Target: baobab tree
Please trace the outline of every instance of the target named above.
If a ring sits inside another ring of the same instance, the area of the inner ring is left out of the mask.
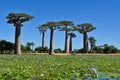
[[[88,34],[87,33],[92,31],[96,29],[97,28],[92,25],[93,24],[88,23],[84,23],[82,24],[78,24],[75,28],[74,26],[74,30],[78,31],[79,33],[83,34],[83,45],[84,53],[88,53]]]
[[[33,18],[34,18],[34,17],[24,13],[11,13],[7,15],[9,16],[5,17],[8,19],[7,23],[12,24],[15,26],[15,41],[14,54],[21,54],[21,47],[20,44],[21,46],[20,42],[21,28],[23,25],[22,23],[30,20]]]
[[[70,32],[69,34],[70,38],[69,47],[69,52],[72,52],[72,38],[75,38],[76,36],[74,33]]]
[[[62,25],[60,26],[64,26],[60,28],[60,31],[65,31],[65,44],[64,51],[65,53],[69,53],[68,38],[68,32],[72,29],[67,27],[69,26],[73,26],[74,25],[72,21],[67,21],[66,20],[58,22]]]
[[[58,29],[60,25],[58,22],[48,22],[44,25],[47,25],[43,27],[45,28],[49,28],[50,30],[50,42],[49,55],[52,55],[54,52],[54,45],[53,44],[54,40],[53,42],[54,36],[54,30]]]
[[[46,27],[45,29],[46,25],[47,24],[43,24],[37,27],[39,30],[39,31],[42,35],[42,48],[46,47],[45,46],[45,33],[47,29]]]

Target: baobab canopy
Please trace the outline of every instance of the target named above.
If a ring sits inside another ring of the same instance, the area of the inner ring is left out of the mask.
[[[34,18],[34,17],[24,13],[11,13],[5,18],[10,19],[6,22],[10,24],[14,24],[14,26],[17,26],[19,23],[19,26],[22,26],[22,23],[28,21],[33,18]]]

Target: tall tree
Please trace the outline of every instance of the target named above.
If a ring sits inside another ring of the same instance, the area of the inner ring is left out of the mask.
[[[69,33],[70,38],[69,47],[69,52],[72,52],[72,38],[75,38],[77,36],[75,34],[71,32],[72,33]]]
[[[48,22],[47,21],[46,26],[43,27],[51,29],[50,30],[50,49],[49,47],[50,51],[49,49],[49,54],[50,56],[53,52],[54,54],[54,47],[53,49],[54,45],[53,44],[54,40],[53,42],[54,36],[54,30],[58,29],[60,25],[58,22]]]
[[[96,29],[97,28],[92,25],[93,24],[87,23],[82,23],[84,24],[79,24],[75,27],[73,28],[76,30],[80,33],[83,34],[83,45],[84,53],[88,53],[88,34],[87,33],[92,31]]]
[[[39,31],[42,35],[42,48],[46,47],[45,46],[45,33],[47,29],[45,28],[46,26],[46,24],[43,24],[37,27],[39,30]]]
[[[23,24],[21,23],[31,20],[33,17],[34,19],[34,17],[24,13],[11,13],[7,15],[9,16],[5,17],[8,19],[7,23],[12,24],[14,25],[16,29],[15,30],[15,45],[14,54],[21,54],[21,50],[20,41],[21,30],[21,26],[23,26]]]
[[[90,47],[90,53],[94,52],[93,51],[93,49],[95,46],[96,41],[94,37],[89,37]]]
[[[65,48],[64,49],[65,53],[69,53],[68,38],[68,33],[71,29],[67,27],[69,26],[73,26],[74,25],[72,21],[67,21],[65,20],[63,21],[58,22],[62,25],[60,26],[64,26],[59,30],[64,31],[65,31]]]

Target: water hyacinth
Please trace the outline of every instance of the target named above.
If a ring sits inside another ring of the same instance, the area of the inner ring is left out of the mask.
[[[55,69],[53,68],[48,69],[51,71],[52,71]]]
[[[10,71],[10,68],[6,68],[7,71]]]
[[[41,66],[39,65],[41,64],[39,60],[36,65],[37,66]]]
[[[41,74],[41,77],[45,76],[43,75],[45,74]]]
[[[94,78],[98,78],[97,69],[95,67],[91,67],[90,69],[89,67],[91,77]]]
[[[120,80],[120,56],[114,56],[110,57],[106,56],[69,56],[58,56],[52,55],[54,56],[40,55],[23,55],[19,56],[15,55],[0,55],[0,80],[37,80],[104,80],[102,79],[107,80],[105,79],[112,80]],[[98,71],[99,68],[99,73]]]

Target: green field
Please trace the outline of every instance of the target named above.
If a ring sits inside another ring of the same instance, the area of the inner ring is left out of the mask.
[[[90,68],[94,66],[97,70],[98,78],[102,77],[105,78],[120,78],[120,56],[83,56],[85,55],[80,56],[74,55],[65,56],[51,55],[53,56],[47,55],[0,55],[0,80],[82,80],[80,79],[85,78],[86,75],[86,73],[88,78],[92,78],[91,73],[89,69]]]

